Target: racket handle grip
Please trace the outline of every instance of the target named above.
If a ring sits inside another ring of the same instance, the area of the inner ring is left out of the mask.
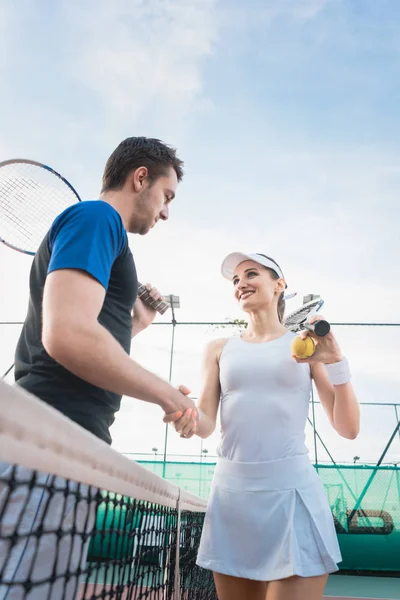
[[[163,300],[159,300],[155,301],[150,295],[147,289],[144,284],[138,283],[138,296],[142,301],[146,305],[156,310],[159,314],[163,315],[170,307],[169,303]]]
[[[308,323],[303,324],[303,325],[305,329],[313,332],[319,337],[323,337],[327,335],[330,331],[330,323],[324,320],[319,320],[312,324]]]

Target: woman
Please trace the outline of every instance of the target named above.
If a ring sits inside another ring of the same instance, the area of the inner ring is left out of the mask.
[[[189,409],[173,425],[186,439],[194,434],[206,439],[214,430],[220,404],[222,437],[218,450],[218,458],[197,561],[199,566],[213,571],[219,600],[321,600],[328,574],[337,570],[341,557],[332,516],[323,486],[307,454],[305,433],[312,379],[315,383],[321,403],[332,425],[341,436],[353,440],[359,432],[359,406],[350,381],[350,371],[332,332],[323,338],[313,336],[317,342],[316,351],[310,359],[300,360],[292,356],[290,346],[295,335],[283,326],[285,278],[278,264],[266,255],[232,253],[222,263],[222,275],[232,281],[236,300],[249,317],[248,328],[240,335],[211,342],[206,349],[204,361],[204,384],[198,403],[199,422],[193,427],[193,411]],[[176,415],[167,415],[165,421],[175,421]]]

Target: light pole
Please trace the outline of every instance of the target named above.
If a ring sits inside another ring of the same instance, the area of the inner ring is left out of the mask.
[[[358,498],[358,479],[357,475],[358,473],[356,470],[354,473],[355,483],[355,487],[356,495]],[[356,465],[357,461],[361,460],[359,459],[361,458],[357,455],[353,457],[353,464]]]
[[[199,487],[199,496],[201,497],[202,490],[203,474],[203,455],[205,458],[208,453],[208,449],[204,448],[203,447],[201,442],[200,464],[200,468]]]
[[[171,384],[172,377],[173,357],[174,347],[175,333],[175,329],[177,322],[175,316],[175,308],[180,308],[180,300],[179,296],[171,295],[168,296],[168,300],[171,307],[172,315],[172,321],[171,319],[172,327],[171,345],[170,356],[169,381]],[[163,476],[165,479],[166,468],[167,454],[168,432],[168,424],[166,424],[165,431],[164,449],[163,462]]]
[[[398,492],[399,504],[400,506],[400,472],[398,468],[399,464],[400,463],[396,462],[395,461],[394,466],[396,470],[396,480]]]

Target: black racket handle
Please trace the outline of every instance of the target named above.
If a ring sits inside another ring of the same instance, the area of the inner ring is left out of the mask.
[[[308,323],[303,324],[303,327],[307,330],[314,332],[318,337],[323,337],[327,335],[330,331],[330,323],[324,320],[319,320],[312,324]]]
[[[159,314],[163,315],[170,307],[169,303],[163,300],[155,301],[150,295],[146,288],[143,284],[139,283],[138,292],[138,297],[147,305],[156,310]]]

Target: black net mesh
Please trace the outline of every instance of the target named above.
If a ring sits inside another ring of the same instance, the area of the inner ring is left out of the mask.
[[[212,598],[217,600],[212,573],[197,566],[196,561],[197,552],[200,540],[204,516],[202,513],[195,513],[191,511],[181,513],[180,534],[180,589],[185,600],[195,600],[199,599],[204,600]]]
[[[174,598],[177,556],[179,561],[178,579],[180,598],[210,600],[216,598],[212,574],[196,566],[196,558],[205,514],[185,510],[180,514],[179,529],[179,555],[177,555],[178,510],[159,504],[102,491],[97,488],[25,468],[9,465],[0,478],[0,598],[84,599],[91,600],[107,598],[156,599]]]

